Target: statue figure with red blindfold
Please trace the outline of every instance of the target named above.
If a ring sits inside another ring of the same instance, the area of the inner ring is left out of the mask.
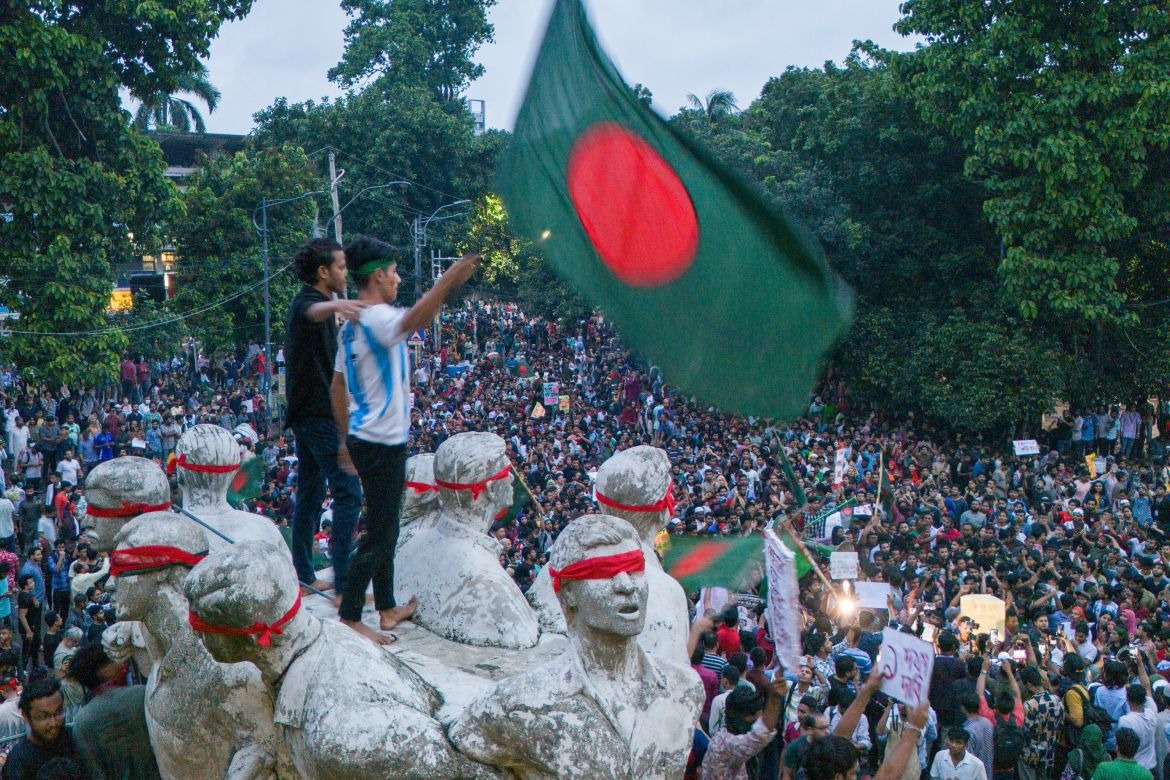
[[[537,620],[524,595],[500,563],[501,545],[487,534],[497,516],[511,506],[513,495],[511,468],[503,440],[493,433],[459,433],[440,444],[433,459],[433,476],[440,510],[433,522],[422,524],[398,550],[394,565],[395,591],[402,596],[418,594],[418,608],[411,620],[438,635],[463,644],[518,649],[534,647],[540,638]]]
[[[111,556],[111,576],[108,583],[122,625],[137,620],[154,665],[141,668],[148,675],[145,700],[146,720],[160,776],[166,780],[199,777],[271,777],[281,759],[288,769],[292,765],[271,721],[272,698],[254,665],[241,663],[221,664],[212,658],[188,623],[188,604],[181,587],[192,567],[207,554],[208,542],[204,530],[190,520],[167,510],[145,513],[126,524],[116,536],[116,547]]]
[[[263,722],[274,724],[291,758],[296,774],[280,775],[321,780],[350,780],[354,778],[468,778],[499,777],[497,771],[456,753],[433,714],[440,703],[432,687],[400,660],[339,622],[321,620],[302,608],[296,572],[288,561],[269,545],[256,542],[244,542],[212,552],[192,569],[183,586],[189,605],[188,621],[212,656],[224,665],[248,662],[256,667],[272,700]],[[204,773],[189,777],[220,776]]]
[[[673,500],[669,457],[664,450],[649,446],[637,446],[620,452],[603,462],[596,475],[596,498],[601,512],[627,521],[636,529],[645,558],[648,593],[645,627],[638,638],[639,645],[649,653],[683,663],[689,662],[686,648],[690,626],[686,596],[678,582],[664,571],[655,552],[654,544],[656,536],[672,520]],[[538,575],[527,596],[539,615],[542,630],[563,635],[567,629],[547,568]]]
[[[645,653],[637,642],[646,622],[648,588],[645,556],[638,534],[628,522],[608,515],[585,515],[568,524],[550,549],[549,577],[566,620],[569,644],[563,655],[544,665],[503,680],[477,698],[451,724],[448,732],[455,747],[476,760],[506,769],[518,777],[665,778],[683,776],[694,724],[705,699],[700,681],[688,665]]]

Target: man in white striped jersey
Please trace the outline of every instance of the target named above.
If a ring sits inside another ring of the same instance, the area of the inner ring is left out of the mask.
[[[396,268],[401,251],[375,238],[359,237],[345,248],[347,270],[357,285],[360,300],[368,304],[357,320],[346,323],[341,330],[332,383],[332,405],[339,432],[338,462],[344,469],[355,470],[361,480],[366,506],[366,532],[355,555],[344,588],[339,614],[341,621],[377,644],[389,644],[394,638],[365,626],[360,620],[366,589],[372,579],[381,632],[388,631],[415,612],[417,599],[398,607],[393,596],[393,556],[397,541],[410,423],[410,365],[405,341],[412,332],[431,323],[449,292],[466,282],[478,267],[480,254],[467,255],[452,266],[410,310],[394,307],[400,281]]]

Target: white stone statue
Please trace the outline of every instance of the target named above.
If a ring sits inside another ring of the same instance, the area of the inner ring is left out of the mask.
[[[114,539],[119,530],[132,518],[142,513],[168,509],[172,501],[167,474],[156,463],[143,457],[124,456],[100,463],[85,478],[86,511],[81,521],[83,539],[99,552],[108,552],[113,549]]]
[[[400,513],[400,531],[396,550],[401,551],[419,530],[433,528],[437,520],[439,506],[438,497],[438,489],[434,482],[433,461],[435,455],[428,453],[411,456],[407,459],[403,503]],[[395,598],[400,603],[406,603],[414,593],[406,593],[396,587]]]
[[[322,621],[300,608],[299,588],[293,567],[267,544],[246,542],[214,551],[188,574],[184,589],[191,608],[191,621],[211,654],[222,663],[250,662],[258,668],[275,704],[266,716],[283,736],[299,777],[317,780],[351,780],[355,778],[468,778],[497,776],[492,769],[477,764],[452,750],[439,723],[432,716],[439,703],[432,688],[396,658],[340,623]]]
[[[169,511],[145,513],[124,526],[117,536],[109,587],[120,619],[140,626],[151,656],[160,660],[149,671],[145,701],[147,724],[160,773],[165,780],[188,780],[192,778],[272,778],[281,762],[286,768],[284,776],[292,777],[291,763],[271,721],[272,698],[257,669],[249,664],[221,664],[212,659],[188,623],[188,603],[182,591],[184,578],[199,558],[206,554],[208,542],[203,530],[191,520]]]
[[[655,538],[671,519],[673,502],[667,495],[672,486],[669,459],[664,450],[650,446],[638,446],[616,453],[599,467],[595,484],[600,512],[627,520],[637,531],[646,562],[645,576],[649,589],[645,628],[638,640],[643,649],[659,657],[685,663],[689,661],[686,649],[690,625],[686,596],[678,582],[663,570],[654,548]],[[538,576],[527,594],[538,614],[542,629],[554,633],[566,633],[566,624],[546,567]]]
[[[569,646],[561,658],[505,679],[480,696],[450,724],[449,734],[456,747],[471,758],[508,770],[519,778],[681,778],[692,741],[693,725],[705,699],[699,678],[689,666],[643,652],[637,641],[646,619],[648,583],[644,574],[644,555],[636,532],[626,521],[606,515],[585,515],[568,524],[551,548],[549,568],[559,573],[558,597],[567,622]]]
[[[443,442],[434,456],[433,469],[441,509],[432,524],[421,524],[405,544],[400,544],[395,560],[395,597],[418,595],[418,609],[411,620],[441,636],[465,644],[510,648],[534,647],[540,637],[536,617],[521,591],[500,564],[501,547],[486,534],[498,512],[512,505],[512,477],[503,439],[491,433],[460,433]]]
[[[182,506],[205,522],[237,543],[250,540],[264,542],[275,545],[286,559],[291,561],[291,554],[275,524],[269,518],[235,509],[226,501],[233,477],[241,462],[240,449],[230,431],[217,425],[201,424],[192,427],[182,434],[176,446],[176,469],[180,490]],[[215,550],[229,543],[209,530],[207,536],[210,549]]]

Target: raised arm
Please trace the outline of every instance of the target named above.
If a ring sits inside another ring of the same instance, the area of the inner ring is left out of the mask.
[[[408,333],[428,325],[433,321],[442,304],[451,291],[464,284],[477,269],[481,257],[479,253],[465,255],[443,274],[429,291],[420,298],[403,317],[400,327],[402,332]]]

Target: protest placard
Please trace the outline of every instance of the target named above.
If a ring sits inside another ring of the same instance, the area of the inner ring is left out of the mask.
[[[996,597],[983,594],[971,594],[960,597],[960,615],[972,618],[979,627],[975,633],[988,633],[994,629],[1003,637],[1006,610],[1004,601]]]
[[[795,554],[786,546],[774,532],[769,530],[764,532],[765,542],[764,552],[768,582],[766,616],[769,632],[774,644],[774,652],[784,669],[795,670],[799,668],[801,655],[800,633],[801,629],[799,587],[797,579]]]
[[[934,649],[930,643],[911,635],[886,626],[882,633],[882,644],[878,659],[882,681],[880,688],[882,692],[912,707],[916,706],[927,696],[934,664]]]
[[[1016,456],[1034,456],[1040,454],[1039,443],[1035,440],[1014,440],[1013,443],[1014,452]]]
[[[554,406],[558,403],[559,397],[559,383],[551,382],[542,384],[542,399],[545,406]]]
[[[889,607],[887,602],[890,592],[890,587],[888,583],[859,581],[854,583],[854,589],[856,593],[858,606],[862,608],[879,609],[885,609]]]
[[[835,551],[830,554],[830,575],[833,580],[855,580],[858,576],[859,568],[858,553],[854,551]]]

